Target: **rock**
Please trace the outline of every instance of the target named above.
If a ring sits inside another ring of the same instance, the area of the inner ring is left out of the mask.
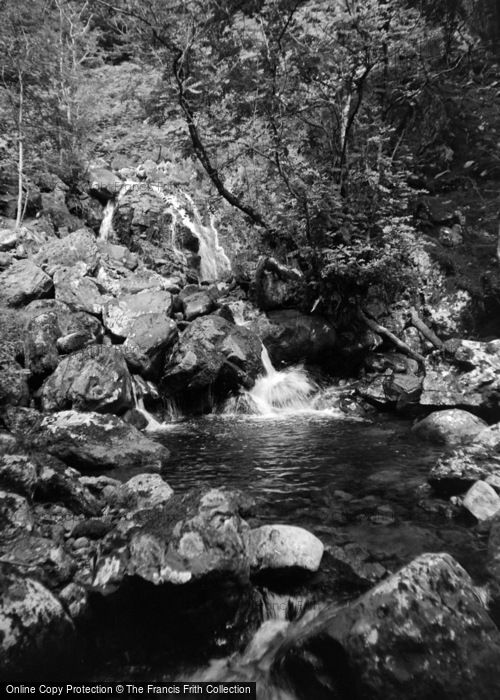
[[[137,269],[139,264],[139,258],[136,254],[131,252],[126,246],[115,244],[98,239],[96,242],[99,250],[100,251],[101,261],[107,261],[126,269],[126,270],[133,271]],[[156,276],[154,272],[147,270],[142,270],[142,272],[151,273],[152,276]],[[113,293],[112,290],[105,290]],[[158,274],[156,277],[160,277]]]
[[[496,424],[486,427],[478,433],[475,437],[475,443],[487,447],[495,449],[496,451],[500,451],[500,423],[496,423]]]
[[[169,292],[162,290],[148,290],[135,294],[125,295],[108,303],[104,311],[103,318],[104,324],[109,331],[118,337],[125,338],[134,330],[134,325],[139,318],[153,314],[160,314],[167,318],[171,312],[172,306],[172,298]]]
[[[87,229],[81,228],[68,235],[61,239],[55,239],[42,246],[38,253],[34,256],[34,262],[45,270],[49,275],[53,275],[56,269],[60,267],[69,268],[79,265],[79,269],[83,269],[83,274],[93,273],[96,269],[100,257],[100,253],[93,233]]]
[[[44,465],[40,470],[36,486],[35,497],[38,502],[57,503],[66,507],[74,513],[84,515],[88,517],[99,515],[102,509],[102,504],[82,482],[78,471],[63,464],[57,460],[48,456],[43,459]]]
[[[26,535],[18,538],[2,551],[2,562],[19,566],[25,575],[36,578],[49,588],[57,588],[70,580],[76,569],[76,565],[73,559],[63,547],[46,538],[30,535]]]
[[[137,269],[132,272],[121,264],[109,260],[100,265],[96,277],[96,281],[100,289],[107,293],[117,297],[148,291],[162,290],[170,292],[174,292],[178,291],[178,278],[167,278],[151,270],[144,268]],[[115,246],[120,249],[123,246]]]
[[[327,367],[335,362],[333,354],[336,347],[336,333],[334,329],[326,320],[319,316],[309,316],[295,310],[284,310],[282,311],[273,311],[264,316],[260,316],[253,322],[249,326],[260,338],[268,350],[273,363],[278,366],[282,363],[288,364],[302,362],[316,363]]]
[[[253,573],[258,573],[268,570],[275,570],[296,568],[314,572],[319,569],[324,549],[322,542],[308,531],[302,528],[289,525],[265,525],[251,531],[249,543],[251,565]]]
[[[60,232],[64,230],[69,231],[75,231],[81,227],[82,221],[70,213],[66,203],[66,191],[57,186],[52,192],[42,192],[41,196],[42,210],[44,214],[48,216],[55,226]]]
[[[42,421],[42,434],[39,439],[49,453],[83,471],[109,469],[121,469],[125,470],[136,469],[160,471],[161,467],[168,461],[169,452],[165,447],[145,436],[136,429],[115,416],[96,413],[80,413],[73,411],[63,411],[47,417]]]
[[[436,493],[441,496],[447,497],[460,494],[464,492],[477,481],[486,479],[492,476],[500,477],[500,455],[491,450],[480,445],[475,445],[465,448],[460,448],[455,450],[450,454],[440,458],[431,470],[428,477],[428,481]]]
[[[33,376],[43,376],[48,374],[56,368],[59,360],[59,355],[57,345],[57,341],[61,334],[61,330],[58,324],[58,320],[56,314],[50,312],[45,314],[41,314],[32,319],[27,325],[24,343],[25,353],[25,364]]]
[[[73,310],[66,304],[55,299],[47,299],[32,302],[23,311],[27,324],[32,323],[39,315],[55,314],[60,333],[57,339],[57,348],[62,352],[73,346],[72,352],[80,348],[84,345],[103,342],[104,330],[100,322],[92,315],[86,312]],[[76,341],[75,335],[79,338]]]
[[[17,307],[27,304],[33,300],[48,296],[52,290],[53,284],[51,278],[39,267],[30,260],[20,260],[15,262],[8,268],[0,274],[0,297],[7,306]]]
[[[209,407],[205,402],[211,392],[215,398],[223,397],[240,386],[251,387],[263,368],[261,360],[262,346],[259,338],[246,328],[236,326],[219,317],[211,315],[196,318],[180,336],[167,361],[163,378],[163,385],[168,393],[193,409],[203,411]]]
[[[425,406],[458,406],[462,408],[486,408],[497,409],[500,397],[500,340],[485,342],[465,340],[447,341],[445,346],[452,357],[451,363],[446,363],[433,356],[426,359],[425,375],[420,403]]]
[[[31,498],[33,494],[37,481],[38,470],[36,464],[28,457],[24,455],[14,454],[5,454],[0,457],[0,487],[3,489],[16,492],[17,494]]]
[[[18,189],[18,176],[17,169],[13,163],[3,165],[0,169],[0,213],[5,217],[15,219],[17,211]],[[36,214],[41,204],[40,190],[32,180],[25,177],[23,182],[25,213],[28,217]]]
[[[485,700],[495,695],[500,681],[500,634],[487,613],[470,578],[463,568],[448,554],[423,554],[391,577],[383,581],[355,602],[340,609],[336,603],[304,625],[294,641],[287,640],[276,654],[271,670],[272,676],[281,680],[280,685],[307,688],[307,697],[358,697],[373,700],[457,700]]]
[[[6,228],[8,229],[0,229],[0,251],[2,252],[7,251],[13,248],[17,245],[18,241],[18,230],[14,229]]]
[[[73,582],[70,583],[61,590],[59,594],[59,598],[71,619],[76,621],[82,618],[86,614],[88,607],[88,593],[84,587]]]
[[[3,633],[0,639],[0,674],[4,680],[15,678],[26,680],[32,674],[40,675],[40,668],[46,673],[68,655],[68,649],[73,648],[73,626],[60,602],[38,581],[19,575],[8,565],[0,565],[0,628]]]
[[[500,497],[490,485],[483,481],[476,481],[467,492],[463,500],[463,507],[471,513],[477,520],[481,521],[486,520],[494,516],[500,509]]]
[[[89,193],[98,198],[103,203],[104,203],[117,196],[123,185],[123,183],[121,179],[111,171],[104,168],[92,168],[89,173]]]
[[[9,540],[22,534],[31,532],[33,528],[33,517],[27,500],[22,496],[4,491],[0,491],[0,540]]]
[[[493,578],[498,587],[500,584],[500,515],[494,515],[491,525],[488,542],[488,549],[487,566],[488,572]]]
[[[144,510],[164,506],[170,499],[173,495],[173,490],[158,474],[140,474],[128,480],[125,485],[128,490],[134,495],[135,504],[135,510]]]
[[[182,299],[182,303],[184,316],[187,321],[191,321],[200,316],[207,315],[214,309],[215,305],[214,301],[208,293],[204,291],[200,291],[193,293]]]
[[[92,346],[63,358],[55,371],[44,383],[41,392],[42,404],[44,411],[53,411],[73,407],[79,410],[94,410],[99,412],[121,413],[133,406],[132,385],[131,377],[121,350],[112,346]]]
[[[110,298],[102,295],[95,281],[91,278],[84,276],[84,264],[80,263],[71,267],[61,267],[56,270],[54,274],[54,283],[56,300],[66,304],[73,310],[87,312],[91,314],[101,315],[105,306]]]
[[[401,409],[418,404],[422,389],[423,377],[417,376],[411,373],[393,373],[384,383],[384,393],[388,403],[394,403],[397,409]]]
[[[260,258],[255,274],[255,292],[257,303],[260,309],[267,311],[272,309],[295,308],[300,307],[304,301],[306,285],[303,274],[298,270],[281,264],[273,258]]]
[[[13,454],[17,451],[18,447],[18,443],[16,437],[12,434],[6,431],[0,430],[0,457]]]
[[[442,245],[452,248],[457,246],[462,245],[463,241],[462,228],[460,224],[455,224],[451,227],[441,227],[439,231],[439,240]]]
[[[98,518],[91,518],[80,522],[74,527],[71,533],[71,537],[77,540],[83,537],[89,540],[98,540],[103,538],[112,530],[113,526],[111,521]]]
[[[27,382],[27,371],[21,367],[19,363],[14,360],[11,353],[8,348],[0,347],[0,407],[4,407],[8,405],[19,406],[27,406],[29,402],[29,388]]]
[[[470,442],[487,426],[486,422],[474,415],[466,411],[458,409],[450,409],[434,412],[413,426],[412,431],[420,438],[438,444],[451,445],[462,444]]]
[[[161,313],[151,313],[135,319],[128,331],[128,335],[122,347],[125,359],[131,369],[138,372],[145,377],[154,379],[158,377],[164,364],[166,350],[175,342],[178,336],[177,326],[175,322]]]

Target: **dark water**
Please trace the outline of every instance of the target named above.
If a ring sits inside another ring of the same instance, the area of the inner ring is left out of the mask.
[[[409,423],[396,421],[373,423],[346,419],[315,413],[278,418],[246,416],[213,416],[176,425],[161,438],[171,451],[171,460],[165,477],[177,493],[201,485],[239,489],[257,499],[256,524],[276,522],[294,524],[312,530],[328,547],[356,543],[368,551],[370,558],[393,570],[424,551],[449,551],[473,574],[480,577],[485,544],[470,527],[447,516],[445,503],[435,503],[437,513],[420,506],[422,495],[418,488],[425,484],[428,472],[441,450],[416,440],[411,433]]]

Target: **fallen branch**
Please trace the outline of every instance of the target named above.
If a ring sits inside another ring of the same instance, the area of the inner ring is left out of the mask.
[[[370,329],[391,341],[399,350],[422,364],[425,362],[425,357],[411,349],[408,345],[401,340],[386,328],[367,316],[360,308],[359,310],[359,315],[360,317]]]
[[[419,317],[415,309],[412,307],[410,310],[410,316],[412,325],[436,348],[443,348],[443,342],[439,338]]]

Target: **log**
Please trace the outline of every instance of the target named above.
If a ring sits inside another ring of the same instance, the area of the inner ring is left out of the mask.
[[[412,306],[410,309],[410,316],[412,325],[435,347],[439,349],[443,347],[443,342],[439,338],[419,317],[415,309]]]
[[[425,357],[411,349],[408,345],[401,340],[389,330],[374,320],[370,318],[360,308],[359,313],[360,317],[370,329],[391,341],[400,351],[416,360],[417,361],[422,364],[425,362]]]

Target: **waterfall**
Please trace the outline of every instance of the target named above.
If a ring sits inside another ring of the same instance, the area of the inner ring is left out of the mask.
[[[99,240],[104,241],[108,241],[112,237],[113,231],[113,227],[112,222],[115,209],[116,205],[115,201],[111,199],[106,204],[102,221],[100,226],[99,233]]]
[[[132,393],[134,402],[134,406],[137,411],[142,414],[147,421],[147,424],[143,432],[152,433],[159,433],[167,431],[172,427],[172,423],[160,422],[145,408],[143,395],[138,395],[138,387],[136,385],[135,379],[132,383]],[[168,415],[172,418],[175,414],[173,407],[169,406]]]

